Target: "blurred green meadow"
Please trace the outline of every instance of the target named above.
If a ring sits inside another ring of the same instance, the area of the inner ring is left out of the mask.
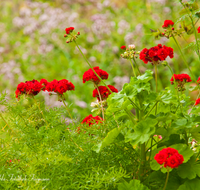
[[[39,80],[44,78],[50,81],[54,79],[67,79],[75,85],[75,91],[68,93],[67,102],[73,109],[73,116],[79,120],[91,112],[90,103],[95,100],[92,96],[93,85],[89,83],[82,84],[82,75],[89,68],[78,50],[73,43],[69,44],[65,43],[66,39],[62,36],[65,34],[65,28],[71,26],[75,27],[75,31],[82,33],[77,41],[83,52],[93,66],[98,66],[109,73],[109,77],[107,83],[115,86],[120,90],[123,84],[129,81],[129,77],[133,75],[129,61],[121,58],[120,54],[124,52],[119,48],[123,45],[135,44],[137,51],[154,46],[160,43],[171,46],[176,49],[174,42],[165,38],[155,39],[150,30],[159,28],[160,30],[164,20],[171,19],[175,22],[180,18],[179,13],[181,9],[178,1],[162,0],[145,0],[141,1],[131,0],[125,0],[121,1],[115,0],[59,0],[49,1],[1,0],[0,7],[1,16],[0,23],[0,91],[7,93],[9,98],[13,98],[18,83],[34,79]],[[159,88],[168,86],[171,73],[161,65],[159,68]],[[197,77],[200,67],[196,60],[196,54],[187,51],[187,57]],[[177,73],[183,70],[183,62],[179,55],[175,55],[175,59],[169,61]],[[44,94],[37,97],[45,101],[47,106],[55,107],[60,105],[56,99],[50,98]],[[142,61],[138,59],[138,63],[142,72],[148,68],[153,69],[151,64],[145,65]],[[181,37],[180,42],[184,48],[187,44]],[[194,40],[186,37],[186,42]]]

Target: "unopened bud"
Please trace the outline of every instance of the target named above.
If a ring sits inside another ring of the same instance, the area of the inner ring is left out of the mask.
[[[67,37],[67,34],[64,34],[64,37]]]
[[[165,34],[166,33],[162,33],[163,37]]]
[[[129,50],[135,50],[135,46],[136,45],[132,44],[128,46],[129,48]]]
[[[80,32],[78,32],[77,35],[80,35]]]
[[[69,43],[71,41],[66,41],[66,43]]]
[[[167,61],[163,61],[162,64],[164,66],[168,66],[168,62]]]
[[[174,27],[172,27],[172,30],[174,30]]]

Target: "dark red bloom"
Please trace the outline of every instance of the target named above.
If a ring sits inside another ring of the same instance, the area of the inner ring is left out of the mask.
[[[200,25],[197,29],[198,33],[200,33]]]
[[[200,104],[200,98],[198,98],[195,103],[195,105],[196,105]]]
[[[108,98],[108,97],[111,93],[106,86],[99,86],[98,88],[100,92],[101,98],[103,100]],[[93,97],[97,97],[97,98],[100,102],[99,94],[97,88],[93,90]],[[108,85],[108,86],[112,92],[118,93],[118,91],[114,86],[110,85]]]
[[[63,95],[63,93],[67,92],[65,91],[75,90],[75,86],[70,82],[68,80],[64,79],[57,81],[59,80],[54,79],[53,81],[49,82],[46,86],[46,90],[49,92],[56,92],[58,94]]]
[[[126,49],[126,46],[121,46],[121,49]]]
[[[156,160],[158,164],[163,165],[164,163],[164,167],[167,167],[176,168],[181,164],[183,163],[184,159],[182,155],[178,153],[178,151],[176,149],[168,147],[169,148],[165,148],[160,151],[159,152],[159,153],[155,155],[154,159]]]
[[[151,62],[153,65],[156,61],[158,64],[158,61],[163,61],[169,56],[171,58],[173,58],[174,54],[173,56],[173,49],[170,47],[164,46],[166,45],[162,46],[161,44],[158,44],[158,45],[149,49],[145,48],[140,52],[140,58],[146,65],[149,62]]]
[[[97,116],[93,117],[91,113],[90,115],[89,115],[83,119],[84,120],[80,123],[84,124],[84,123],[89,125],[90,126],[94,124],[98,124],[100,122],[101,123],[103,119],[99,116]]]
[[[174,85],[174,77],[177,82],[181,82],[185,83],[190,82],[192,81],[190,76],[187,74],[174,74],[170,80],[172,85],[173,83]]]
[[[48,81],[46,79],[42,79],[41,78],[40,83],[42,86],[42,90],[45,91],[46,89],[46,85],[47,87]]]
[[[91,81],[95,83],[95,84],[99,84],[100,80],[99,79],[96,75],[91,68],[83,74],[83,83],[85,83],[87,81]],[[97,67],[95,67],[93,68],[97,74],[98,74],[101,79],[107,79],[109,75],[108,74],[106,71],[99,69],[98,65]]]
[[[200,84],[200,76],[197,80],[197,83]]]
[[[16,98],[19,98],[20,95],[24,94],[28,95],[33,96],[37,95],[41,90],[42,89],[42,85],[36,80],[34,79],[31,81],[26,81],[25,83],[21,82],[22,83],[18,84],[17,89],[15,92],[16,96]]]
[[[168,26],[173,26],[174,24],[175,23],[171,20],[165,20],[163,26],[161,27],[166,28],[170,27]]]
[[[74,29],[74,27],[70,27],[65,29],[66,33],[66,34],[70,34]]]

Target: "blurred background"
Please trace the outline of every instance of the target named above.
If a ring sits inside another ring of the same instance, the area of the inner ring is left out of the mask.
[[[119,48],[123,45],[135,44],[137,51],[154,46],[160,43],[174,48],[175,52],[175,58],[169,61],[174,70],[177,74],[181,72],[187,72],[175,44],[172,39],[163,38],[155,39],[150,30],[151,29],[158,29],[163,30],[162,27],[164,20],[173,20],[175,23],[180,17],[179,13],[182,8],[178,0],[105,0],[0,0],[0,93],[6,92],[8,98],[15,98],[15,91],[18,83],[34,79],[39,80],[44,78],[51,82],[54,79],[60,80],[64,78],[72,82],[75,86],[75,91],[66,93],[68,96],[67,101],[72,113],[75,118],[82,119],[91,113],[90,103],[95,100],[92,96],[92,92],[94,88],[92,83],[82,83],[82,77],[84,72],[89,68],[74,43],[66,44],[66,40],[63,36],[65,33],[65,28],[71,26],[75,27],[75,32],[80,32],[80,36],[77,41],[85,55],[93,66],[98,66],[109,73],[109,77],[106,83],[113,85],[120,91],[124,83],[127,83],[132,75],[131,65],[128,61],[119,57],[123,51]],[[200,65],[194,50],[186,49],[184,52],[190,65],[196,76],[199,76]],[[159,89],[164,88],[170,85],[171,73],[164,67],[161,64],[158,68],[159,74]],[[52,107],[61,105],[55,97],[50,97],[45,93],[40,93],[37,98],[45,101],[46,105]],[[194,41],[193,37],[186,35],[185,38],[177,38],[183,48],[187,46],[189,42]],[[145,65],[141,60],[137,59],[141,71],[143,72],[147,69],[153,69],[151,64]],[[178,23],[174,26],[178,28],[180,23]]]

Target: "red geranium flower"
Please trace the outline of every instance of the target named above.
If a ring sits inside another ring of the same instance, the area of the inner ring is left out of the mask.
[[[185,82],[183,83],[191,82],[192,81],[190,76],[187,74],[174,74],[170,80],[172,85],[173,83],[174,85],[174,77],[176,81],[179,82]]]
[[[166,28],[170,26],[173,26],[174,24],[175,23],[171,20],[165,20],[164,23],[165,24],[161,27]]]
[[[197,83],[200,84],[200,76],[197,80]]]
[[[108,98],[108,97],[111,93],[106,86],[99,86],[98,88],[100,92],[101,98],[103,100]],[[97,98],[100,102],[99,94],[97,88],[93,90],[93,97],[97,97]],[[110,85],[108,85],[109,89],[113,92],[117,93],[118,91],[114,86]]]
[[[149,62],[151,62],[153,65],[156,61],[158,64],[158,61],[163,61],[169,56],[171,58],[173,58],[174,54],[173,56],[173,49],[170,47],[164,46],[166,45],[162,46],[161,44],[158,44],[158,45],[149,49],[145,48],[140,52],[140,58],[146,65]]]
[[[126,46],[121,46],[121,49],[126,49]]]
[[[195,105],[196,105],[200,104],[200,98],[198,98],[195,103]]]
[[[24,94],[28,95],[33,96],[37,95],[41,90],[42,89],[42,85],[36,80],[34,79],[31,81],[26,81],[25,83],[21,82],[22,83],[18,84],[17,89],[15,92],[16,96],[16,98],[19,98],[20,95]]]
[[[198,33],[200,33],[200,27],[197,28]]]
[[[46,85],[47,87],[48,81],[46,79],[42,79],[41,78],[40,83],[42,86],[42,90],[45,91],[46,89]]]
[[[74,27],[70,27],[65,29],[66,33],[66,34],[70,34],[74,29]]]
[[[54,79],[53,81],[49,82],[46,86],[46,90],[49,92],[55,92],[60,95],[64,95],[62,94],[65,93],[67,91],[75,90],[75,86],[70,82],[68,80],[64,79],[57,81],[59,80]]]
[[[81,123],[84,124],[85,123],[89,125],[90,126],[94,124],[98,124],[100,122],[101,123],[103,119],[99,116],[97,116],[93,117],[91,113],[89,116],[85,117]]]
[[[168,147],[169,148],[165,148],[160,151],[159,152],[159,153],[155,155],[154,159],[156,160],[158,164],[163,165],[164,163],[164,167],[167,167],[176,168],[181,164],[183,163],[184,159],[182,155],[178,153],[178,151],[176,149]]]
[[[99,84],[100,80],[99,79],[96,75],[91,68],[83,74],[83,83],[85,83],[87,81],[91,81],[95,83],[95,84]],[[99,69],[98,65],[97,67],[95,67],[93,68],[97,74],[98,74],[101,79],[107,79],[109,75],[108,74],[106,71]]]

